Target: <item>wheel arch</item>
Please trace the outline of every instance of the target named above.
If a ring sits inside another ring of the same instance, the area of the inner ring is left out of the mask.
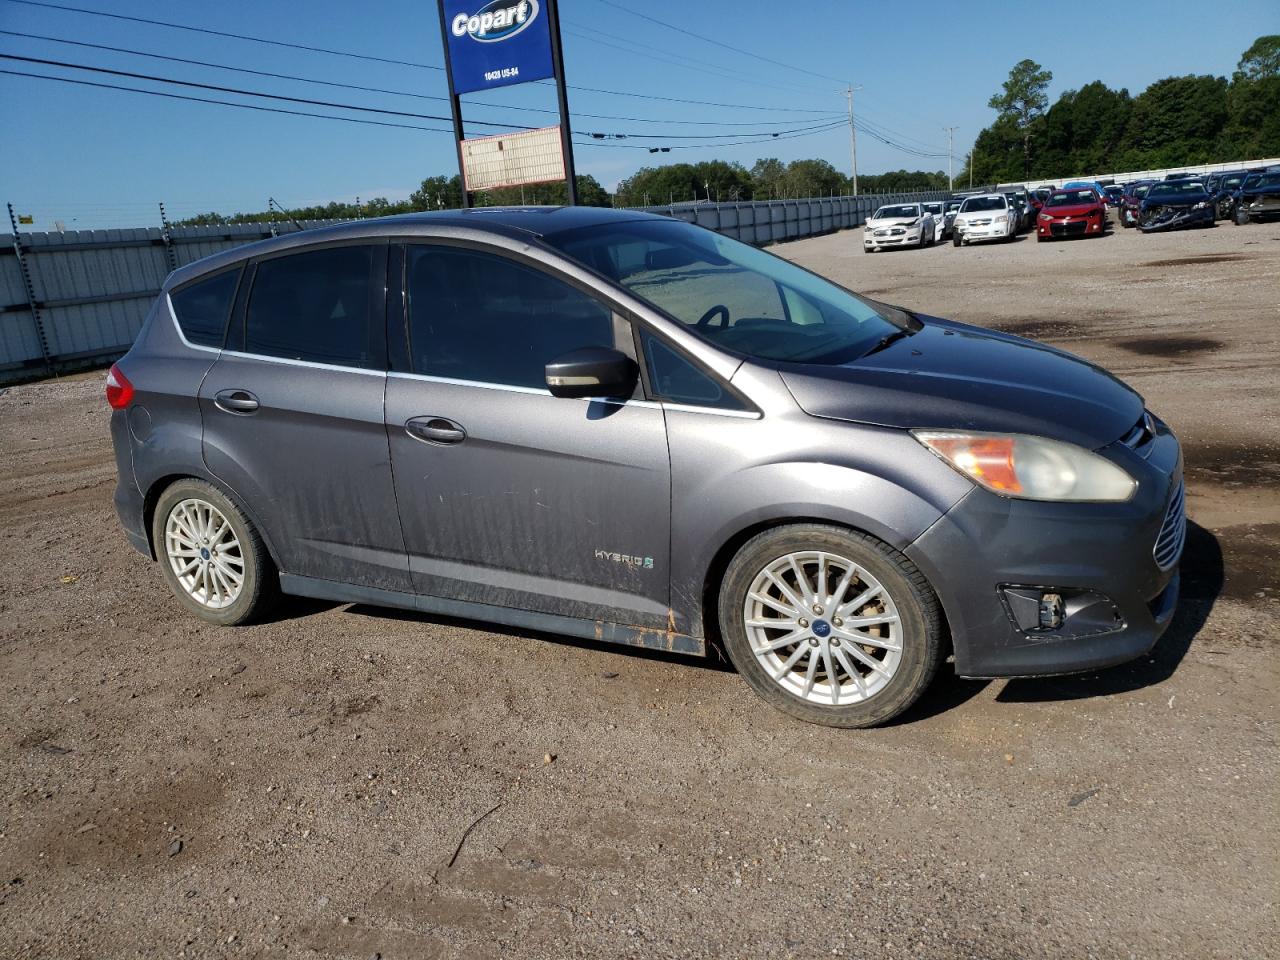
[[[729,565],[742,546],[761,533],[789,526],[816,525],[839,528],[852,533],[873,538],[895,549],[899,549],[875,531],[848,522],[815,515],[775,516],[748,524],[729,536],[716,550],[704,573],[700,601],[703,634],[709,651],[715,650],[715,656],[726,662],[718,616],[719,594]],[[952,652],[953,644],[950,627],[940,593],[927,573],[923,569],[919,570],[937,599],[948,656]]]
[[[143,516],[145,531],[152,561],[158,559],[153,530],[155,510],[162,495],[171,485],[184,480],[192,480],[207,483],[225,496],[240,510],[253,526],[264,545],[273,564],[280,570],[278,557],[267,530],[263,523],[236,493],[214,476],[188,472],[184,473],[169,473],[154,480],[144,493]]]

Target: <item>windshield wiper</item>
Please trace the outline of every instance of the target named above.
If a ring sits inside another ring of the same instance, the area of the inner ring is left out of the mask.
[[[882,350],[898,340],[911,336],[910,332],[904,329],[900,329],[882,337],[878,342],[862,355],[859,359],[864,358]]]

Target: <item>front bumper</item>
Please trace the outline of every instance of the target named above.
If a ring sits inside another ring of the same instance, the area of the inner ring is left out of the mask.
[[[1176,560],[1162,569],[1155,561],[1154,550],[1181,479],[1181,450],[1175,437],[1164,427],[1141,455],[1117,443],[1106,451],[1140,482],[1132,501],[1122,504],[1051,503],[1006,499],[976,488],[904,551],[931,580],[943,605],[954,641],[957,674],[971,677],[1013,677],[1081,672],[1123,662],[1142,655],[1156,643],[1174,617],[1179,587]],[[1060,630],[1029,628],[1010,604],[1011,593],[1039,591],[1100,598],[1074,626],[1069,618]]]
[[[1065,238],[1076,236],[1099,235],[1104,232],[1104,219],[1100,217],[1089,218],[1081,216],[1069,218],[1058,218],[1048,221],[1037,219],[1037,236],[1049,239]]]
[[[921,238],[921,231],[917,229],[900,234],[893,234],[877,235],[864,233],[863,245],[865,249],[876,249],[882,247],[917,245]]]
[[[1214,224],[1217,220],[1212,205],[1201,208],[1184,208],[1162,211],[1154,216],[1146,211],[1140,213],[1137,227],[1144,232],[1153,232]]]
[[[966,224],[955,227],[963,240],[967,242],[974,242],[986,240],[1004,239],[1012,233],[1010,226],[1004,223],[999,224],[994,223],[974,226]]]

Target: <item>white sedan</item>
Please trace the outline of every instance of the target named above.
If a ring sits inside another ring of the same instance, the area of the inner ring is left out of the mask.
[[[985,240],[1010,241],[1016,235],[1019,212],[1003,194],[988,194],[967,197],[962,203],[953,223],[952,241],[954,246]]]
[[[922,248],[935,242],[937,235],[937,224],[933,217],[919,203],[884,206],[876,210],[874,214],[865,224],[863,245],[866,252],[875,252],[883,248],[899,246],[916,246]]]

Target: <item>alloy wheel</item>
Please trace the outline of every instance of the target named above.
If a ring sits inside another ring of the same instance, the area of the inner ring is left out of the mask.
[[[863,567],[837,554],[817,550],[785,554],[766,565],[752,581],[744,606],[744,621],[751,650],[767,674],[786,692],[817,705],[842,706],[869,700],[890,683],[902,659],[903,635],[898,609],[887,589]]]
[[[165,524],[165,550],[168,561],[179,585],[194,601],[210,609],[223,609],[234,603],[242,590],[245,577],[245,558],[237,536],[230,522],[218,508],[203,499],[188,498],[178,502],[171,510]]]

